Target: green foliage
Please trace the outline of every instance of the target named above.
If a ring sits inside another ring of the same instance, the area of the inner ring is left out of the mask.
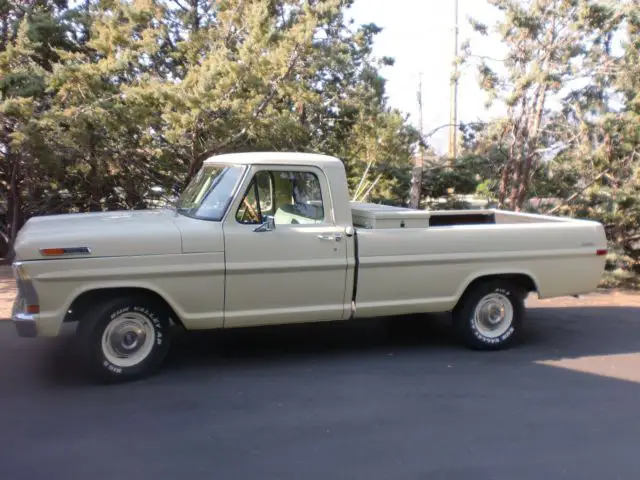
[[[474,194],[481,180],[479,172],[480,168],[476,158],[472,157],[459,157],[457,161],[442,168],[436,168],[426,171],[423,176],[423,194],[427,197],[435,198],[446,197],[451,194],[462,195]]]
[[[1,234],[10,243],[25,219],[36,214],[124,208],[147,208],[154,185],[169,190],[177,182],[188,181],[208,156],[231,151],[272,150],[323,152],[343,158],[353,199],[399,205],[406,205],[419,135],[402,114],[388,106],[380,68],[394,64],[391,57],[374,58],[371,47],[380,28],[374,24],[350,26],[345,15],[353,0],[192,0],[178,3],[167,0],[91,0],[75,3],[53,0],[13,3],[0,0],[0,197],[6,206]],[[457,195],[474,194],[505,208],[565,214],[604,222],[612,248],[607,267],[613,280],[640,272],[640,6],[636,0],[603,3],[584,0],[488,0],[503,17],[495,26],[470,21],[480,35],[497,35],[508,49],[500,71],[483,55],[476,69],[488,103],[503,102],[508,114],[489,123],[461,125],[463,139],[460,157],[450,164],[427,149],[421,197],[446,200],[432,208],[469,208]],[[464,62],[474,58],[470,42],[463,43]]]
[[[477,194],[496,199],[504,207],[594,219],[605,224],[612,251],[608,261],[607,284],[636,285],[640,267],[640,4],[633,0],[610,3],[599,3],[582,0],[537,0],[530,2],[489,0],[504,13],[504,18],[495,26],[508,50],[505,76],[500,76],[484,62],[479,65],[480,85],[487,89],[489,100],[502,99],[508,107],[508,115],[482,127],[465,133],[465,147],[467,151],[485,159],[494,169],[477,188]],[[550,108],[550,98],[558,100],[559,108]],[[622,49],[621,55],[612,47],[617,41]]]
[[[393,63],[391,57],[373,58],[372,43],[380,28],[372,24],[351,27],[344,16],[352,0],[303,1],[299,0],[241,0],[177,2],[156,0],[91,0],[71,5],[64,1],[38,0],[25,6],[0,3],[4,21],[0,23],[0,119],[1,193],[8,205],[3,231],[10,242],[24,220],[33,214],[147,207],[151,187],[159,185],[169,190],[176,181],[188,181],[208,156],[231,151],[264,150],[316,151],[342,157],[350,175],[350,184],[355,190],[369,165],[364,183],[366,199],[404,205],[409,192],[411,159],[418,137],[406,118],[386,105],[385,82],[378,69]]]
[[[478,65],[479,86],[486,91],[488,104],[499,100],[507,107],[508,115],[495,126],[501,133],[488,132],[505,156],[501,169],[497,196],[500,206],[521,210],[531,193],[531,182],[554,139],[563,144],[567,138],[553,139],[556,134],[549,108],[550,100],[558,98],[573,80],[583,77],[592,77],[599,93],[605,92],[601,72],[606,64],[601,59],[608,54],[613,34],[620,24],[621,18],[614,6],[597,5],[587,0],[537,0],[529,2],[518,2],[511,0],[490,0],[502,12],[504,17],[495,25],[495,30],[509,51],[503,65],[505,73],[498,73],[484,58]],[[483,35],[489,30],[472,19],[472,26]],[[464,57],[467,61],[472,57],[468,50]]]

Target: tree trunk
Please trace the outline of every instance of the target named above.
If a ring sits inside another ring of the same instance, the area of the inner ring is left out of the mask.
[[[18,189],[18,172],[19,164],[18,160],[12,153],[10,147],[7,147],[6,158],[11,169],[9,184],[9,194],[7,200],[7,227],[8,232],[7,253],[7,259],[10,260],[13,256],[15,242],[20,225],[20,199]]]
[[[547,89],[547,85],[542,85],[536,92],[534,98],[534,110],[532,118],[528,121],[527,130],[527,139],[525,144],[524,167],[521,171],[521,175],[516,185],[517,193],[512,204],[514,210],[520,211],[524,203],[529,187],[531,176],[531,170],[537,155],[536,150],[539,143],[539,134],[544,108],[546,101]]]
[[[504,208],[511,168],[512,162],[510,158],[504,166],[499,187],[498,204],[500,208]]]
[[[194,158],[190,163],[188,172],[184,182],[185,187],[190,183],[192,179],[198,171],[199,171],[203,164],[203,159],[201,158]]]
[[[528,192],[531,174],[530,176],[533,159],[534,161],[533,155],[529,155],[524,162],[524,167],[522,170],[522,174],[519,180],[519,184],[517,187],[517,194],[512,205],[515,211],[520,211],[523,205],[525,199]]]
[[[498,203],[500,208],[504,208],[508,189],[509,185],[509,179],[513,170],[514,165],[515,161],[515,141],[516,143],[515,136],[509,147],[508,159],[506,163],[502,172],[498,198]],[[514,135],[516,129],[514,127]]]
[[[199,0],[191,0],[190,4],[191,8],[191,26],[193,31],[195,32],[199,30],[200,26],[199,4]]]
[[[509,200],[509,207],[513,210],[515,210],[518,196],[519,187],[522,177],[522,160],[515,161],[514,159],[515,167],[512,178],[511,192]]]

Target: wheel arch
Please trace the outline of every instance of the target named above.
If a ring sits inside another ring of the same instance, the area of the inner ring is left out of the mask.
[[[171,316],[171,321],[179,326],[184,327],[181,319],[173,305],[160,293],[150,288],[141,286],[106,286],[89,288],[77,294],[71,302],[66,312],[64,323],[68,322],[81,321],[84,314],[92,307],[102,302],[116,297],[133,296],[143,298],[161,305],[169,311]]]
[[[464,283],[459,293],[455,308],[457,308],[462,302],[467,292],[471,291],[478,285],[485,282],[500,280],[510,282],[522,288],[524,294],[526,295],[532,292],[539,292],[538,283],[534,276],[528,272],[493,272],[478,275],[470,278]]]

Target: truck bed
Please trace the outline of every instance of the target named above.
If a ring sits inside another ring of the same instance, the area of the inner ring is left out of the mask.
[[[521,275],[531,280],[541,298],[587,293],[596,289],[604,266],[607,243],[603,228],[599,223],[585,220],[493,210],[423,211],[370,204],[352,203],[351,207],[356,229],[357,275],[357,316],[364,317],[412,312],[448,311],[454,306],[468,285],[476,278],[502,274]]]
[[[517,224],[527,223],[572,222],[572,219],[491,209],[431,211],[396,207],[369,203],[351,202],[350,204],[354,226],[367,229],[420,228],[463,225]]]

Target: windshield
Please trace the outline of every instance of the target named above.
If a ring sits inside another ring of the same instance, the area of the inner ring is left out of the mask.
[[[217,165],[204,165],[182,193],[176,207],[177,212],[192,217],[217,221],[221,220],[232,198],[233,191],[244,170],[243,166]]]

